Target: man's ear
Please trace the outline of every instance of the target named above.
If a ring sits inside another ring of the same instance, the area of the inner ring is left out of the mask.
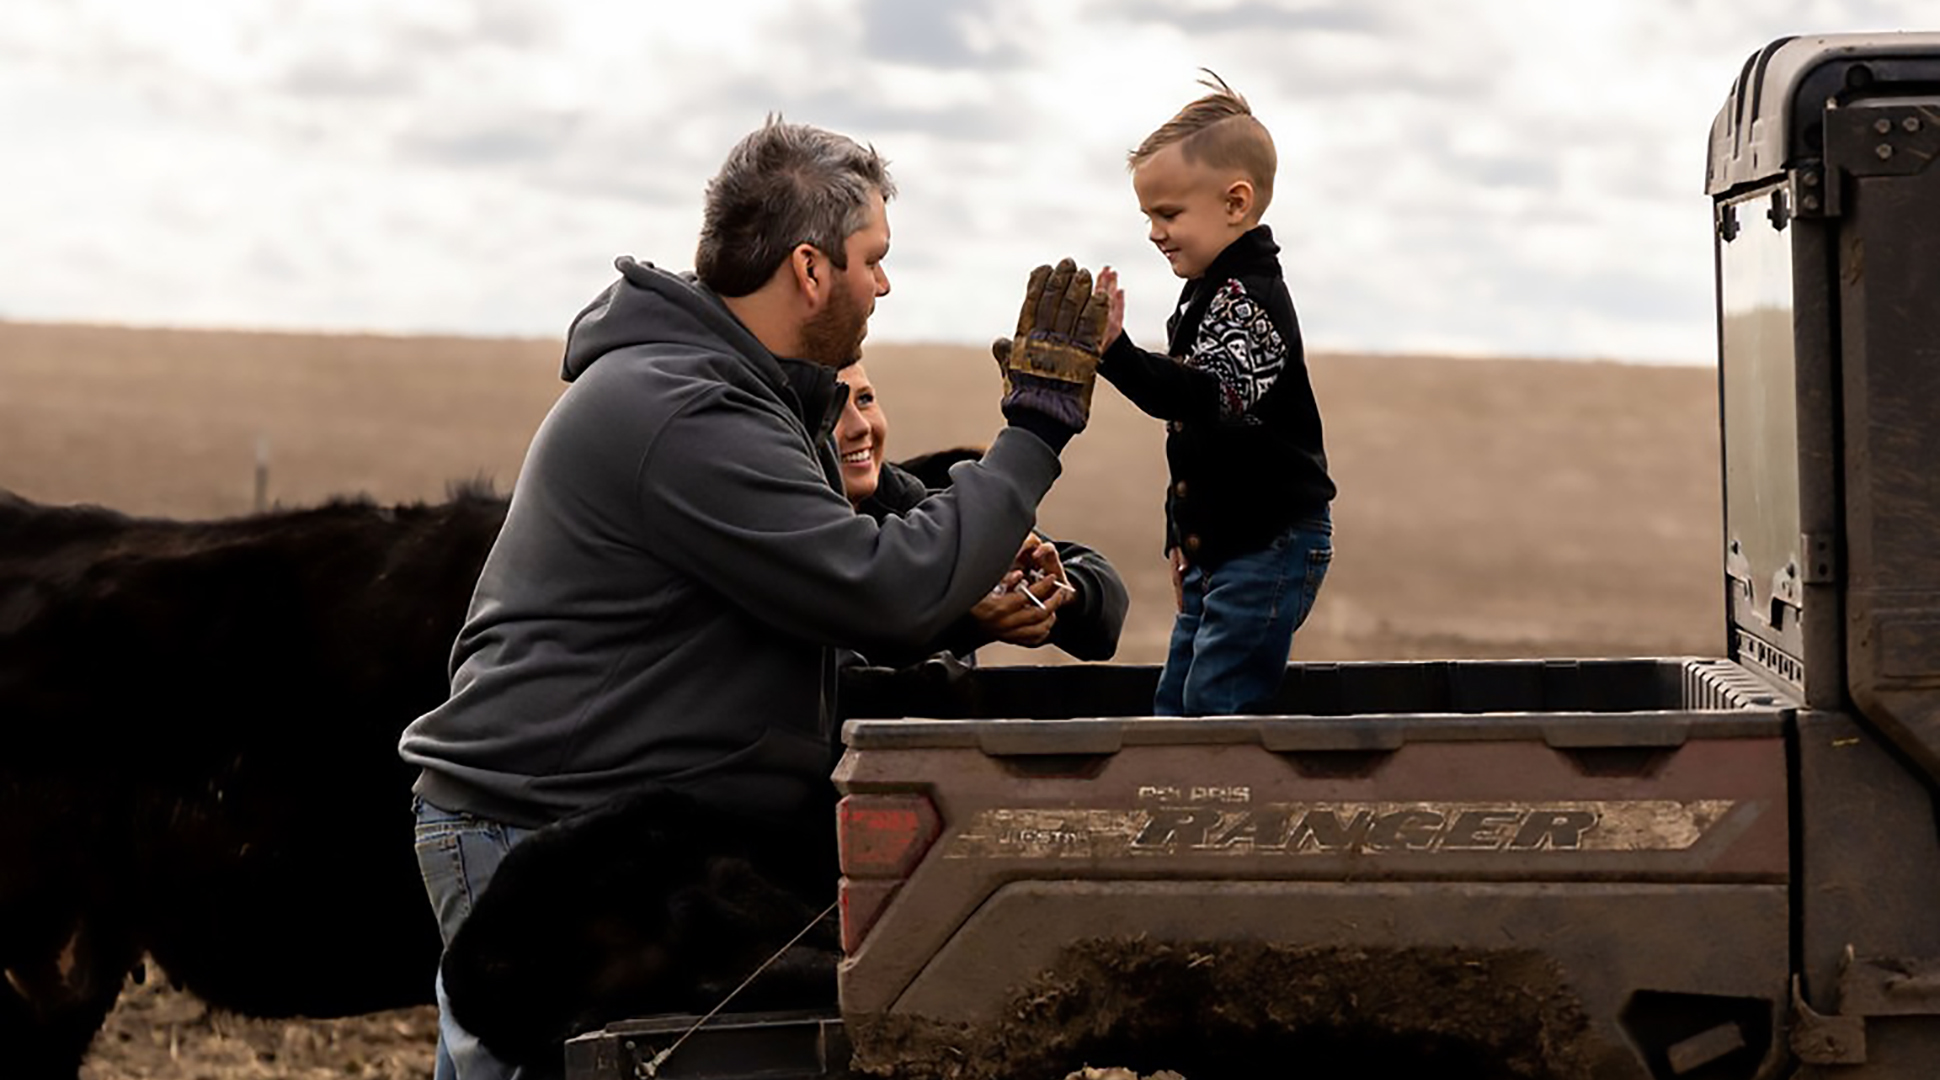
[[[803,243],[797,245],[789,254],[789,268],[797,290],[812,308],[818,307],[824,298],[831,279],[829,262],[820,250],[809,244]]]
[[[1253,210],[1255,194],[1252,182],[1243,178],[1234,180],[1227,188],[1225,194],[1225,211],[1230,222],[1236,223],[1246,220]]]

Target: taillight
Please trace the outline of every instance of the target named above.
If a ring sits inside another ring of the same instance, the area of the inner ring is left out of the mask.
[[[838,802],[838,847],[842,879],[839,893],[843,951],[852,954],[907,876],[911,873],[939,834],[939,815],[927,798],[920,795],[848,795]]]

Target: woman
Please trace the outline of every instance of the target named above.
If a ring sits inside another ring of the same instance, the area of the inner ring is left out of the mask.
[[[1104,661],[1114,655],[1129,601],[1123,581],[1103,556],[1083,545],[1033,536],[1027,539],[1006,577],[921,655],[870,658],[872,663],[902,666],[943,650],[973,663],[975,648],[996,640],[1031,648],[1052,643],[1079,660]],[[836,377],[848,387],[848,400],[833,432],[846,494],[859,511],[877,518],[906,514],[932,493],[914,475],[885,459],[889,422],[863,364],[858,360],[839,370]]]

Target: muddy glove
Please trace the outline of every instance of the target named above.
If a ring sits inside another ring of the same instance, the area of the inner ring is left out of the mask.
[[[1056,267],[1040,266],[1031,273],[1014,338],[993,343],[993,352],[1004,372],[1003,415],[1014,422],[1018,411],[1035,412],[1077,432],[1086,426],[1108,311],[1108,296],[1093,290],[1091,275],[1066,257]]]

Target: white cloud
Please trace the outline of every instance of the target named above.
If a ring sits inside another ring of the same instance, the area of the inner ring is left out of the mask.
[[[879,308],[874,339],[980,341],[1005,328],[1027,267],[1067,253],[1124,271],[1134,334],[1153,341],[1177,285],[1147,245],[1123,167],[1124,152],[1193,95],[1202,64],[1246,92],[1282,147],[1273,222],[1311,347],[1706,360],[1712,347],[1708,210],[1700,189],[1708,124],[1747,53],[1782,33],[1909,28],[1926,13],[1911,2],[1776,0],[1755,15],[1677,0],[1266,3],[988,0],[948,5],[882,0],[726,0],[684,5],[517,0],[204,0],[185,6],[127,0],[17,0],[0,23],[0,128],[7,140],[6,196],[0,200],[0,317],[556,335],[622,251],[683,268],[691,257],[702,186],[729,145],[770,111],[844,130],[890,156],[904,194],[892,208],[894,295]]]

